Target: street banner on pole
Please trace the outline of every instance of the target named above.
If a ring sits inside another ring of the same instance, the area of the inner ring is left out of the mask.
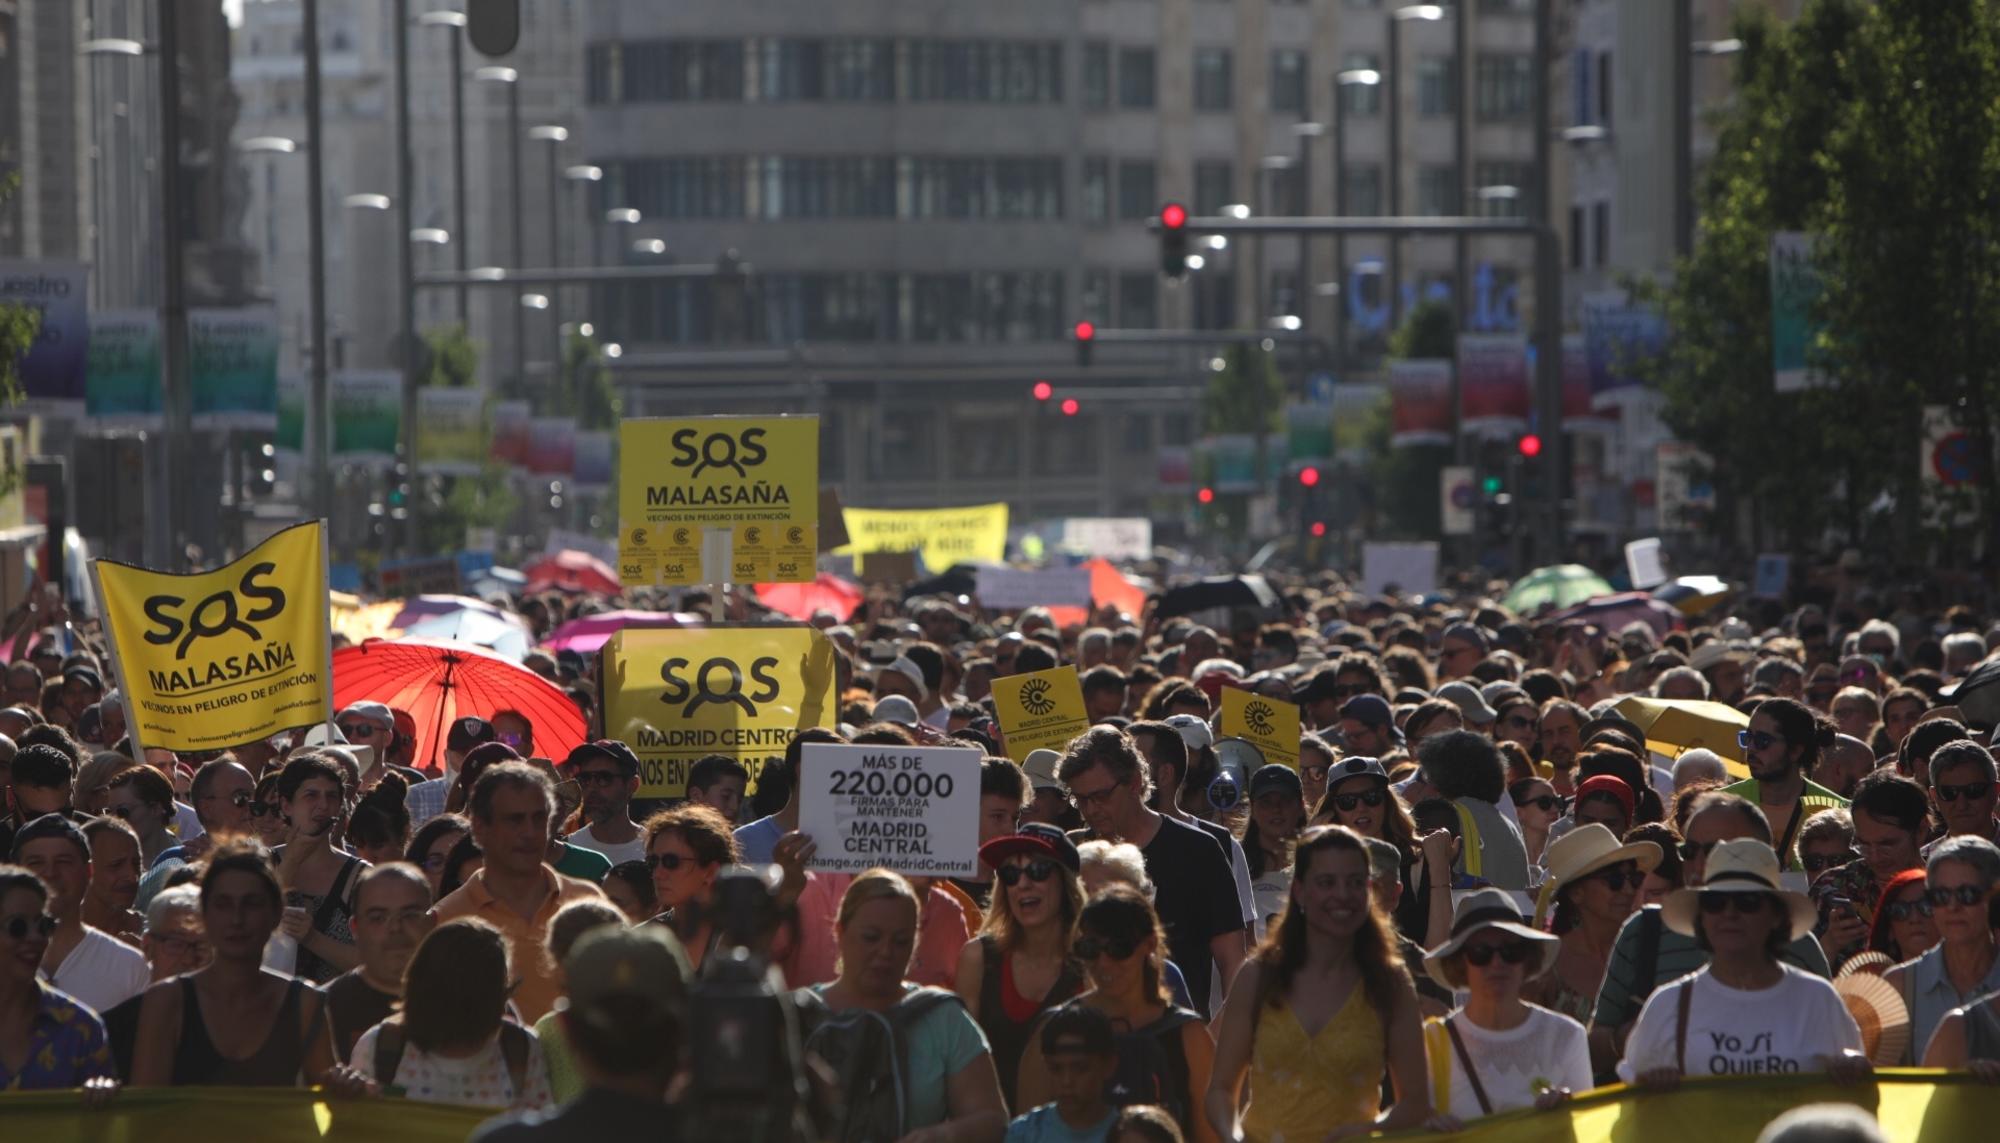
[[[800,800],[800,831],[813,838],[816,852],[810,867],[817,872],[858,874],[877,867],[908,875],[973,877],[978,864],[981,751],[971,747],[901,747],[808,743],[802,748],[797,790]]]
[[[36,408],[73,411],[86,397],[88,323],[88,266],[80,262],[0,260],[0,304],[20,305],[39,312],[39,324],[33,343],[17,363],[18,374],[27,403]]]
[[[487,452],[483,393],[477,389],[430,386],[418,390],[417,456],[419,472],[456,476],[471,476],[480,473]]]
[[[732,550],[726,572],[733,583],[810,582],[816,573],[819,457],[818,417],[773,415],[764,417],[645,418],[621,421],[619,443],[620,578],[632,585],[700,583],[716,577],[703,575],[702,547],[710,530],[727,530]]]
[[[1452,362],[1445,359],[1392,360],[1388,367],[1392,397],[1393,428],[1391,442],[1394,447],[1447,444],[1451,441],[1452,417],[1450,398]]]
[[[401,374],[393,370],[340,372],[331,378],[332,423],[332,454],[349,462],[378,466],[392,465],[397,455],[401,420]]]
[[[781,757],[801,729],[832,725],[837,718],[834,647],[817,629],[798,627],[627,629],[615,633],[602,649],[606,733],[630,744],[641,760],[642,786],[639,797],[684,797],[689,766],[707,754],[733,756],[751,773],[753,789],[764,764]]]
[[[324,523],[315,520],[285,528],[233,563],[211,571],[179,576],[99,559],[93,563],[116,672],[126,697],[128,722],[136,746],[195,752],[224,749],[331,719],[330,622]]]
[[[100,424],[139,427],[158,426],[162,421],[161,345],[158,313],[151,310],[123,310],[91,314],[90,323],[85,413]]]
[[[193,428],[200,430],[272,429],[277,419],[279,329],[275,307],[195,308],[188,313],[188,358]]]

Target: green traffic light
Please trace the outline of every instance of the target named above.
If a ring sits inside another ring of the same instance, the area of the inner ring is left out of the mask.
[[[1497,476],[1486,476],[1482,482],[1483,491],[1488,495],[1494,495],[1502,490],[1502,480]]]

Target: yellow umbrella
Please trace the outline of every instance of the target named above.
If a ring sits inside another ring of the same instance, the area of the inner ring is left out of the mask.
[[[1706,748],[1720,756],[1732,778],[1743,779],[1750,777],[1737,742],[1737,733],[1748,726],[1748,716],[1726,704],[1701,700],[1678,700],[1632,697],[1619,702],[1614,709],[1640,727],[1645,734],[1649,750],[1671,758],[1694,748]]]
[[[1654,589],[1652,595],[1669,603],[1688,616],[1699,616],[1725,600],[1734,592],[1729,583],[1713,575],[1691,575],[1678,577]]]

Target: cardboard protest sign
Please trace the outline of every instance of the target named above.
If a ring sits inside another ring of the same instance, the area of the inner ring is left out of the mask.
[[[620,578],[629,585],[702,583],[702,547],[707,529],[731,529],[734,554],[729,571],[734,582],[810,582],[815,576],[819,503],[819,422],[816,416],[773,416],[757,417],[635,418],[620,423],[619,454]]]
[[[1063,666],[1042,671],[996,678],[990,685],[1009,757],[1018,762],[1034,749],[1046,748],[1061,752],[1072,739],[1090,728],[1078,674],[1073,666]]]
[[[1241,738],[1257,746],[1269,762],[1280,763],[1297,771],[1301,729],[1300,707],[1295,703],[1267,697],[1236,687],[1225,687],[1221,693],[1220,731],[1222,736]]]
[[[810,868],[820,872],[859,873],[877,867],[911,875],[972,877],[977,871],[981,752],[975,748],[941,747],[859,746],[807,743],[802,749],[798,790],[801,831],[814,839],[816,853]]]

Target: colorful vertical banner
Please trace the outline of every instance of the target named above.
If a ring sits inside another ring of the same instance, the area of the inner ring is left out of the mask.
[[[1809,363],[1809,352],[1822,328],[1811,313],[1823,289],[1823,280],[1812,255],[1813,235],[1798,232],[1784,231],[1771,234],[1769,252],[1771,308],[1771,334],[1774,386],[1777,392],[1797,391],[1825,383],[1826,378]]]
[[[331,377],[332,424],[332,454],[345,461],[368,465],[393,464],[399,448],[402,375],[393,370],[342,372]]]
[[[1335,460],[1348,464],[1364,464],[1372,456],[1372,440],[1378,424],[1390,418],[1391,397],[1389,388],[1382,383],[1337,383],[1332,390]]]
[[[1206,438],[1200,443],[1207,462],[1204,484],[1222,493],[1255,492],[1259,487],[1257,467],[1257,441],[1251,434],[1223,434]]]
[[[1452,362],[1441,359],[1392,360],[1388,367],[1392,403],[1392,446],[1397,447],[1450,443],[1452,426],[1450,391]]]
[[[524,459],[524,467],[533,475],[569,477],[573,471],[576,440],[576,423],[574,417],[533,417],[530,421],[527,453]]]
[[[1334,425],[1332,409],[1328,404],[1295,402],[1285,408],[1286,444],[1285,457],[1288,464],[1322,463],[1332,459],[1334,452]]]
[[[274,437],[274,446],[278,451],[301,455],[304,451],[308,398],[308,382],[304,377],[294,374],[280,376],[278,387],[277,421]]]
[[[613,433],[607,430],[586,430],[575,433],[573,480],[578,489],[603,489],[610,487],[613,470]]]
[[[1517,334],[1466,334],[1459,337],[1460,423],[1462,432],[1505,436],[1525,430],[1533,408],[1526,338]]]
[[[1665,318],[1652,306],[1631,301],[1622,290],[1587,294],[1583,299],[1585,334],[1593,394],[1646,384],[1652,361],[1664,353],[1668,333]]]
[[[529,402],[520,400],[498,401],[493,410],[490,458],[495,461],[515,465],[524,465],[528,457],[531,415]]]
[[[193,428],[200,429],[273,429],[277,418],[277,363],[279,351],[279,329],[275,307],[192,308],[188,315],[188,360]]]
[[[484,396],[479,390],[471,388],[426,387],[418,391],[417,455],[419,472],[453,476],[477,475],[481,470],[487,451],[484,414]]]
[[[1581,334],[1565,334],[1562,340],[1562,391],[1565,422],[1594,417],[1593,395],[1587,339]]]
[[[90,315],[85,413],[101,423],[125,426],[152,426],[161,423],[163,415],[159,316],[153,310],[121,310]]]
[[[1184,490],[1192,485],[1194,468],[1193,450],[1185,446],[1163,446],[1156,450],[1156,483],[1162,491]]]
[[[0,260],[0,304],[22,305],[38,311],[41,320],[34,341],[17,366],[26,400],[49,409],[86,401],[88,358],[88,266],[80,262]]]

